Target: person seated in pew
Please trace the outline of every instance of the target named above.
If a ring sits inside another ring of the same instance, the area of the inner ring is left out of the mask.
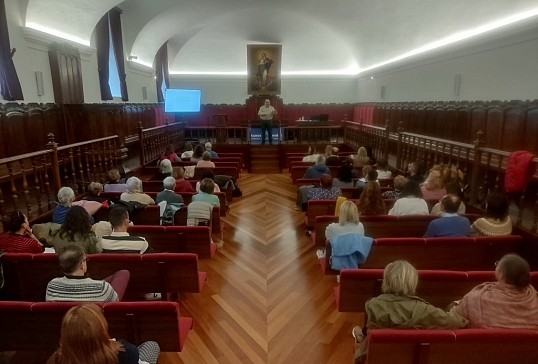
[[[141,254],[150,253],[154,251],[149,245],[145,238],[137,236],[129,236],[128,229],[130,225],[128,210],[122,207],[116,207],[118,208],[111,209],[109,213],[109,221],[113,229],[110,235],[101,237],[101,241],[103,252],[108,253],[127,251],[132,252],[138,252]]]
[[[493,236],[510,235],[512,231],[512,223],[508,212],[509,204],[508,199],[505,194],[495,192],[487,196],[486,201],[486,216],[478,219],[471,225],[471,235],[480,235]]]
[[[304,179],[313,178],[320,178],[323,174],[327,174],[330,175],[330,170],[326,167],[325,162],[325,158],[323,155],[319,155],[316,160],[316,164],[313,166],[308,168],[302,178]]]
[[[107,176],[108,180],[103,187],[104,188],[104,192],[120,192],[122,193],[127,192],[127,187],[125,183],[126,180],[121,178],[121,176],[118,169],[110,169],[112,170],[108,171]]]
[[[193,188],[191,183],[184,178],[184,174],[185,172],[183,167],[174,167],[173,170],[173,176],[175,179],[176,183],[174,189],[175,192],[195,192],[194,188]]]
[[[463,202],[463,194],[461,189],[458,183],[456,182],[450,182],[445,185],[447,195],[451,194],[455,195],[459,197],[461,202],[457,212],[457,214],[461,214],[459,215],[465,214],[466,208],[464,203]],[[433,215],[442,215],[443,211],[441,209],[441,202],[440,202],[435,205],[434,205],[430,214]]]
[[[147,205],[154,205],[155,201],[148,195],[143,193],[142,182],[138,177],[132,177],[128,179],[126,184],[128,188],[128,192],[120,194],[120,200],[125,201],[135,201]]]
[[[468,319],[472,328],[488,328],[525,329],[538,330],[538,293],[531,284],[530,270],[529,263],[516,254],[506,254],[500,261],[496,262],[495,275],[497,282],[490,282],[481,284],[475,287],[451,308],[450,312],[460,315]]]
[[[355,233],[359,234],[364,235],[364,228],[363,224],[359,220],[359,212],[356,204],[349,200],[344,201],[340,207],[339,216],[339,223],[332,223],[328,225],[325,231],[325,235],[326,239],[331,239],[332,237],[351,233]]]
[[[58,192],[58,205],[54,208],[52,218],[52,222],[59,224],[63,224],[67,212],[71,207],[75,199],[75,195],[73,190],[69,187],[62,187]]]
[[[98,245],[99,240],[92,230],[89,220],[90,216],[84,208],[80,206],[72,206],[67,212],[63,223],[60,229],[53,233],[52,240],[52,245],[56,252],[68,245],[74,244],[80,247],[85,253],[90,254],[99,253],[103,249]]]
[[[107,198],[99,196],[104,191],[104,187],[101,183],[97,182],[91,182],[88,186],[88,195],[83,198],[83,200],[89,201],[93,201],[98,202],[104,206],[108,206],[108,202]]]
[[[204,147],[202,145],[198,144],[194,149],[193,155],[191,157],[190,161],[193,162],[197,162],[201,159],[203,154],[205,151]]]
[[[400,198],[401,192],[403,186],[407,181],[405,177],[400,175],[395,177],[393,182],[394,186],[394,190],[390,191],[387,191],[382,194],[383,199],[396,199]]]
[[[356,156],[351,156],[351,157],[353,161],[353,167],[358,170],[362,169],[363,167],[371,164],[371,161],[369,157],[368,158],[368,153],[365,147],[360,147]]]
[[[192,144],[191,142],[187,142],[185,145],[185,149],[183,153],[181,154],[181,158],[191,158],[193,153],[193,149]]]
[[[348,165],[343,164],[338,170],[338,174],[337,177],[333,179],[333,187],[340,187],[338,188],[347,187],[353,187],[353,179],[352,168]]]
[[[440,199],[447,194],[442,176],[440,172],[436,170],[431,170],[426,181],[421,187],[423,198],[431,200],[435,199],[439,200]]]
[[[215,168],[215,164],[212,162],[211,161],[211,154],[207,151],[203,153],[202,158],[202,159],[197,162],[196,167],[197,168]]]
[[[167,203],[184,203],[182,196],[175,193],[174,189],[176,185],[176,180],[172,177],[168,177],[164,179],[163,184],[164,190],[158,193],[156,199],[156,205],[165,200]]]
[[[380,184],[378,180],[378,175],[377,171],[370,166],[366,166],[362,168],[362,175],[363,177],[358,180],[355,187],[357,188],[358,192],[357,198],[362,193],[362,189],[367,182],[372,181],[376,182],[378,185]]]
[[[320,154],[316,153],[316,148],[313,146],[309,146],[308,153],[308,155],[304,157],[303,157],[302,161],[305,162],[316,162],[317,159],[319,155]]]
[[[192,201],[202,202],[206,202],[213,206],[220,206],[220,202],[218,196],[214,195],[215,187],[215,183],[212,179],[208,178],[204,178],[200,183],[200,192],[192,196]]]
[[[7,232],[0,234],[0,249],[7,253],[42,253],[44,250],[43,244],[36,238],[31,229],[27,218],[23,213],[17,210],[1,218],[2,219],[3,225]]]
[[[368,181],[362,190],[359,201],[357,203],[358,210],[361,215],[386,215],[386,206],[383,200],[381,193],[381,189],[379,185],[376,181]],[[373,170],[368,173],[375,172],[375,170]]]
[[[212,179],[211,180],[216,183],[214,183],[214,189],[213,193],[220,192],[221,192],[219,185],[215,182],[215,177],[214,173],[212,169],[205,169],[206,170],[203,170],[200,179],[202,180],[206,178]],[[200,186],[201,182],[199,181],[198,181],[195,186],[195,190],[198,194],[200,191]]]
[[[218,154],[214,151],[212,149],[212,144],[210,142],[206,142],[205,145],[205,151],[210,153],[210,157],[213,158],[218,158]]]
[[[356,343],[361,343],[360,347],[356,351],[354,357],[354,363],[363,363],[367,352],[367,340],[365,336],[370,330],[381,329],[458,329],[467,326],[468,320],[455,312],[446,312],[440,308],[435,307],[415,295],[418,282],[418,274],[415,268],[405,260],[396,260],[385,267],[381,289],[383,293],[379,296],[369,299],[365,305],[365,311],[367,318],[367,325],[363,328],[357,326],[353,328],[352,333]]]
[[[414,182],[420,183],[419,184],[424,182],[424,177],[422,174],[422,167],[420,163],[418,162],[413,162],[408,165],[408,175],[406,178],[409,180],[416,181]]]
[[[94,304],[84,304],[71,308],[65,315],[62,321],[59,347],[48,360],[46,364],[92,364],[96,363],[105,364],[137,364],[141,363],[156,364],[160,353],[159,344],[153,341],[146,341],[137,347],[124,340],[111,338],[108,332],[108,325],[101,308]]]
[[[388,215],[424,215],[429,214],[428,206],[426,202],[422,197],[422,192],[418,183],[418,182],[412,180],[408,180],[404,185],[399,199],[395,203],[393,207],[389,210]]]
[[[162,153],[160,157],[160,161],[168,160],[171,162],[180,162],[181,160],[177,155],[175,152],[175,149],[173,144],[169,144],[166,148],[164,153]]]
[[[390,178],[392,177],[392,173],[388,168],[388,161],[384,158],[378,158],[377,161],[377,166],[378,178]]]
[[[69,244],[58,250],[58,258],[59,264],[65,276],[53,279],[48,283],[46,291],[46,301],[82,302],[114,302],[121,301],[127,287],[130,276],[130,272],[126,270],[121,270],[108,277],[103,280],[94,280],[87,277],[88,263],[89,258],[80,246],[73,244]]]
[[[334,147],[331,145],[327,145],[325,149],[325,151],[326,163],[325,161],[326,166],[333,166],[338,167],[342,165],[342,160],[336,155],[338,152],[338,148]]]
[[[332,177],[328,174],[323,174],[320,178],[320,186],[312,188],[307,194],[308,200],[317,200],[336,199],[343,194],[339,187],[333,187],[332,182]]]
[[[165,159],[159,162],[159,173],[156,178],[157,180],[161,180],[161,181],[168,177],[170,177],[172,174],[173,169],[171,160]]]
[[[443,212],[440,218],[437,219],[430,222],[424,237],[461,237],[468,236],[470,232],[470,222],[468,218],[458,215],[458,210],[461,203],[459,196],[450,194],[443,197],[441,201],[441,208]]]

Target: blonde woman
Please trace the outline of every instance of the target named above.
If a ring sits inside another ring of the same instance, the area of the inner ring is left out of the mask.
[[[426,181],[421,188],[424,199],[428,200],[432,199],[439,200],[447,194],[442,176],[440,172],[435,170],[431,170]]]
[[[364,228],[363,224],[359,220],[359,213],[356,204],[349,200],[343,202],[340,208],[339,217],[339,223],[332,223],[327,226],[325,233],[326,239],[329,239],[336,236],[353,233],[364,235]]]
[[[370,164],[370,158],[368,157],[366,148],[362,147],[360,147],[356,156],[352,157],[353,161],[353,167],[357,169],[360,169],[365,166]]]
[[[362,329],[358,326],[353,328],[352,333],[357,343],[361,343],[354,356],[355,363],[361,363],[367,350],[367,340],[364,340],[364,332],[374,329],[454,329],[463,328],[468,324],[468,320],[458,314],[447,312],[430,304],[416,296],[416,289],[418,282],[418,274],[415,268],[405,260],[398,260],[387,265],[383,275],[382,290],[383,294],[367,301],[365,311],[368,318],[366,327]]]

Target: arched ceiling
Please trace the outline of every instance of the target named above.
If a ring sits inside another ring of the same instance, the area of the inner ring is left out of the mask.
[[[228,72],[237,73],[246,72],[246,45],[256,43],[277,43],[283,45],[282,68],[283,73],[356,73],[361,69],[367,69],[434,42],[522,14],[532,15],[538,23],[538,3],[534,0],[398,0],[386,1],[364,0],[274,0],[270,2],[259,0],[117,0],[72,1],[66,0],[28,0],[25,25],[89,45],[95,25],[105,12],[116,5],[123,10],[124,41],[127,55],[135,55],[140,63],[151,65],[157,51],[164,42],[169,41],[170,72],[183,73]]]

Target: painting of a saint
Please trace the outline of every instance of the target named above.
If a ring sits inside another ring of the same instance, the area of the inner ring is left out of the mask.
[[[247,45],[247,51],[248,57],[247,61],[248,65],[248,94],[280,94],[281,84],[280,86],[281,55],[282,45]]]

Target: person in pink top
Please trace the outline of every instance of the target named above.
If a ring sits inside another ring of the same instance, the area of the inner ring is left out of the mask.
[[[8,253],[41,253],[45,250],[43,246],[33,234],[26,216],[18,210],[16,210],[4,218],[3,217],[4,226],[8,231],[0,235],[0,249]]]
[[[423,199],[428,200],[440,200],[446,195],[446,191],[442,177],[440,171],[432,170],[429,174],[427,179],[421,187],[422,193],[423,195]]]
[[[505,328],[538,330],[538,293],[531,284],[531,280],[529,264],[522,258],[516,254],[508,254],[496,263],[495,275],[497,282],[484,283],[477,286],[456,303],[451,312],[456,313],[468,319],[472,328]]]
[[[176,182],[174,190],[176,193],[185,192],[194,192],[194,189],[189,181],[185,180],[184,175],[184,169],[181,167],[174,167],[173,170],[172,175],[176,180]]]
[[[211,154],[207,151],[202,154],[202,159],[197,162],[196,167],[197,168],[215,168],[215,164],[212,162],[211,161]]]
[[[177,156],[177,155],[174,150],[175,149],[173,144],[169,144],[166,148],[165,152],[162,154],[161,155],[160,160],[164,160],[167,159],[171,161],[172,162],[180,162],[181,160],[181,158]]]

